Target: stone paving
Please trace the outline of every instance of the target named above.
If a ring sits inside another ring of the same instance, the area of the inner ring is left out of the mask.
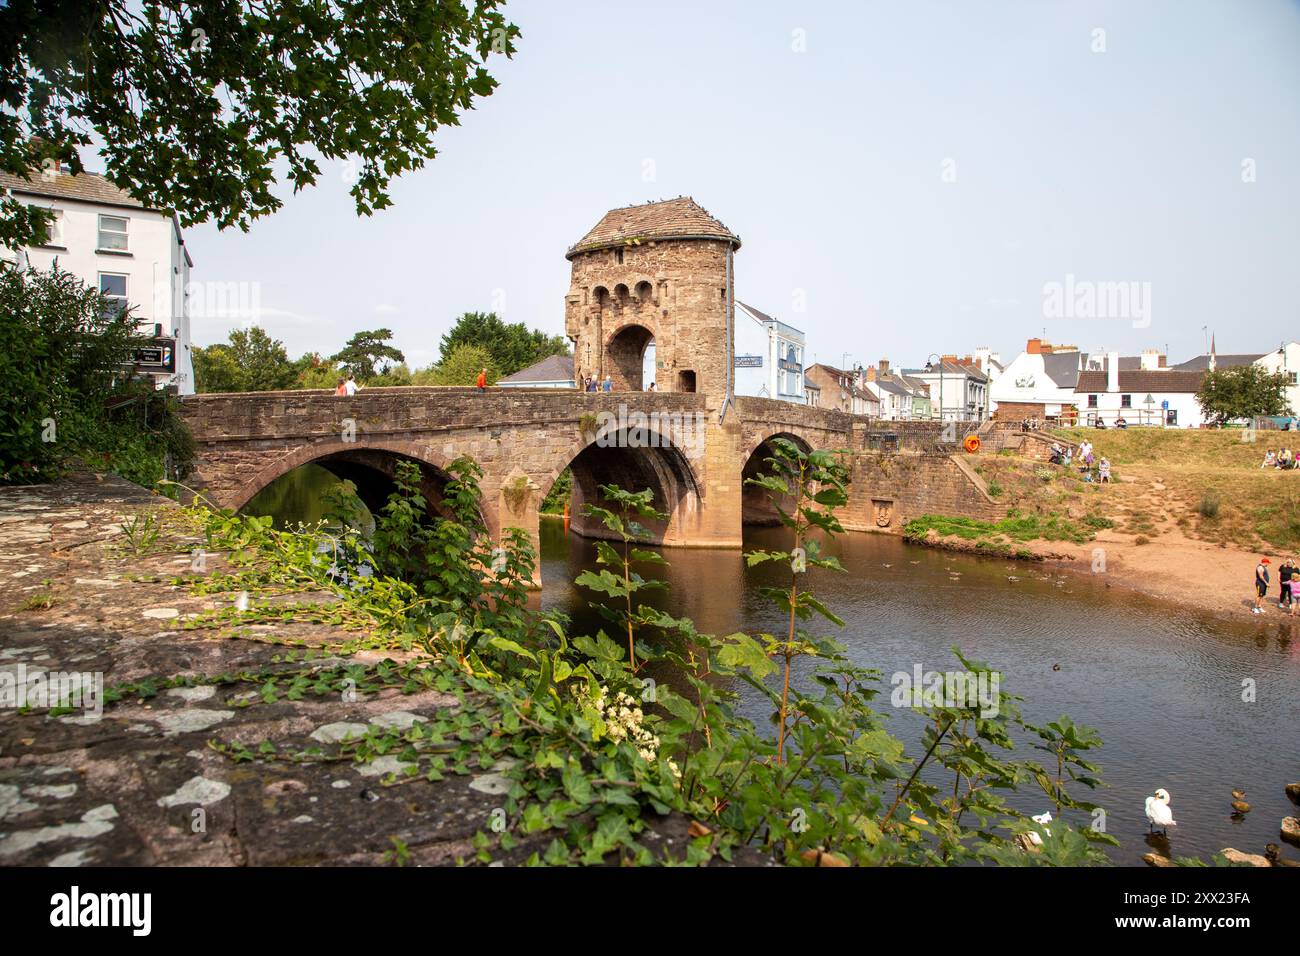
[[[393,688],[351,700],[322,698],[249,703],[260,694],[246,683],[169,688],[147,699],[129,695],[98,713],[78,711],[55,716],[39,708],[23,714],[11,704],[0,709],[0,865],[296,865],[383,864],[395,838],[408,846],[411,864],[450,864],[474,857],[470,841],[498,805],[505,778],[492,772],[386,785],[385,776],[402,768],[393,756],[367,763],[234,762],[208,745],[214,738],[255,748],[267,739],[282,750],[331,745],[372,725],[400,728],[456,705],[456,698],[433,691],[405,695]],[[102,674],[105,686],[183,675],[212,675],[274,667],[286,648],[257,638],[274,635],[329,648],[357,635],[329,625],[295,623],[240,629],[248,637],[226,638],[211,630],[183,630],[182,623],[231,601],[228,595],[202,596],[169,582],[190,567],[189,544],[175,541],[168,551],[137,557],[124,548],[123,524],[135,513],[172,504],[113,476],[82,476],[51,485],[0,489],[0,681],[70,672]],[[683,856],[688,820],[672,817],[657,824],[646,845]],[[551,833],[522,840],[502,861],[518,862],[549,844]],[[312,666],[327,667],[340,662],[324,653]],[[350,661],[394,656],[363,651]]]

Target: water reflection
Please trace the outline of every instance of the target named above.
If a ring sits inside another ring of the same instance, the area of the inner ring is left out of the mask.
[[[952,647],[1001,669],[1003,689],[1023,697],[1022,712],[1039,724],[1064,714],[1098,729],[1106,743],[1098,756],[1108,788],[1088,797],[1107,809],[1107,829],[1124,843],[1113,855],[1117,862],[1137,864],[1147,848],[1143,800],[1158,787],[1168,788],[1179,827],[1169,837],[1175,854],[1207,856],[1227,846],[1258,852],[1277,838],[1278,819],[1294,811],[1282,788],[1300,778],[1296,725],[1300,712],[1300,641],[1291,623],[1234,625],[1104,586],[1106,582],[998,560],[970,558],[909,546],[892,537],[851,533],[831,545],[848,573],[810,572],[810,584],[847,624],[842,631],[826,626],[858,664],[882,671],[885,691],[895,671],[957,669]],[[707,634],[781,629],[783,617],[758,594],[762,585],[780,583],[781,569],[769,564],[747,569],[739,552],[671,548],[664,577],[672,590],[653,599],[668,611],[690,617]],[[592,543],[564,535],[559,522],[543,522],[542,605],[571,614],[575,632],[593,632],[604,623],[569,581],[595,562]],[[891,711],[893,731],[910,742],[920,734],[920,719],[908,710]],[[749,529],[748,547],[782,547],[782,529]],[[1231,819],[1230,790],[1244,788],[1255,809],[1243,819]],[[765,722],[766,707],[751,691],[746,698],[747,717]],[[1050,807],[1044,797],[1016,798],[1018,808],[1035,814]],[[1255,681],[1255,702],[1243,701],[1245,680]],[[1031,741],[1023,741],[1015,756],[1025,758]]]

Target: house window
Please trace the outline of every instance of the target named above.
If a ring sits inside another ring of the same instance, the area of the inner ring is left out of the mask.
[[[1298,376],[1300,373],[1294,372],[1290,372],[1286,374],[1288,379],[1288,384],[1293,386],[1298,384]]]
[[[1088,394],[1087,408],[1098,408],[1098,394]]]
[[[48,208],[48,211],[52,213],[53,217],[47,224],[48,237],[42,245],[53,246],[61,246],[63,242],[63,211],[58,209]]]
[[[129,218],[123,217],[99,215],[98,249],[112,251],[128,251],[128,228]]]
[[[115,317],[128,307],[127,292],[127,274],[99,273],[99,289],[112,303],[106,312],[107,316]]]
[[[1132,396],[1129,394],[1121,395],[1121,408],[1132,408]]]

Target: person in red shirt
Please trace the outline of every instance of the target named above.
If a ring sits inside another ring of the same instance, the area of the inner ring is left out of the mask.
[[[487,383],[487,369],[483,367],[478,375],[476,383],[477,387],[481,392],[485,391]]]

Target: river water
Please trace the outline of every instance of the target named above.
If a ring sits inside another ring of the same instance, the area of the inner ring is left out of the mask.
[[[1203,858],[1227,846],[1261,854],[1267,842],[1279,843],[1279,821],[1296,810],[1284,794],[1284,784],[1300,781],[1300,626],[1274,618],[1233,623],[1106,586],[1104,575],[1067,575],[1050,567],[952,554],[906,544],[894,536],[849,533],[831,545],[847,573],[812,570],[808,583],[847,624],[823,629],[845,645],[854,662],[884,673],[879,704],[913,754],[921,727],[917,714],[889,706],[890,676],[897,672],[958,670],[952,646],[1002,671],[1002,689],[1022,697],[1021,712],[1032,722],[1043,723],[1063,714],[1097,729],[1105,745],[1087,756],[1101,767],[1105,789],[1075,792],[1107,809],[1106,828],[1122,845],[1110,853],[1116,863],[1138,865],[1148,848]],[[757,593],[761,585],[778,583],[776,567],[746,568],[739,551],[666,549],[668,593],[655,598],[667,611],[692,618],[702,633],[780,629],[780,614]],[[605,625],[571,581],[596,562],[593,542],[565,534],[559,520],[542,521],[542,607],[570,614],[576,634]],[[313,520],[313,503],[331,479],[321,468],[252,503],[246,510],[286,521]],[[1148,836],[1143,799],[1161,786],[1170,792],[1176,826],[1167,844]],[[784,529],[747,528],[746,547],[784,548]],[[1027,791],[1009,801],[1030,814],[1051,808],[1044,796]],[[742,683],[747,716],[763,726],[767,707]],[[1253,810],[1242,819],[1232,819],[1232,789],[1244,789]],[[1255,701],[1243,702],[1243,681],[1253,681]],[[1282,844],[1285,854],[1298,859],[1300,851]],[[1030,756],[1027,740],[1013,756]],[[1177,569],[1156,566],[1152,573],[1177,573]]]
[[[1277,838],[1281,817],[1297,812],[1284,793],[1285,783],[1300,781],[1300,627],[1285,623],[1235,625],[1105,586],[1104,576],[1067,575],[1029,564],[962,556],[906,544],[894,536],[849,533],[830,548],[847,570],[842,574],[813,569],[808,584],[847,624],[838,634],[832,624],[820,629],[839,640],[856,663],[884,672],[879,706],[892,716],[893,731],[914,753],[922,722],[913,712],[889,707],[890,676],[897,672],[960,670],[951,647],[1002,672],[1002,689],[1024,698],[1020,708],[1028,721],[1042,724],[1062,714],[1098,730],[1105,745],[1085,756],[1101,766],[1105,789],[1074,792],[1107,810],[1106,830],[1122,842],[1110,855],[1117,863],[1138,864],[1149,849],[1205,858],[1227,846],[1259,853]],[[668,549],[668,596],[658,599],[667,611],[692,618],[704,633],[781,629],[783,618],[758,592],[763,584],[784,584],[775,565],[749,569],[737,551]],[[593,631],[604,623],[570,582],[583,569],[594,565],[594,543],[575,536],[565,537],[561,523],[547,520],[542,532],[542,606],[562,610],[574,617],[575,632]],[[1176,821],[1167,845],[1147,838],[1144,799],[1160,786],[1169,791]],[[746,547],[778,549],[788,546],[784,529],[753,528],[746,531]],[[1030,814],[1051,809],[1044,796],[1027,792],[1009,801]],[[1229,805],[1233,788],[1245,789],[1253,810],[1236,821]],[[747,716],[764,727],[768,708],[750,691]],[[1256,702],[1243,703],[1243,679],[1254,679]],[[1029,757],[1023,740],[1015,756]]]

